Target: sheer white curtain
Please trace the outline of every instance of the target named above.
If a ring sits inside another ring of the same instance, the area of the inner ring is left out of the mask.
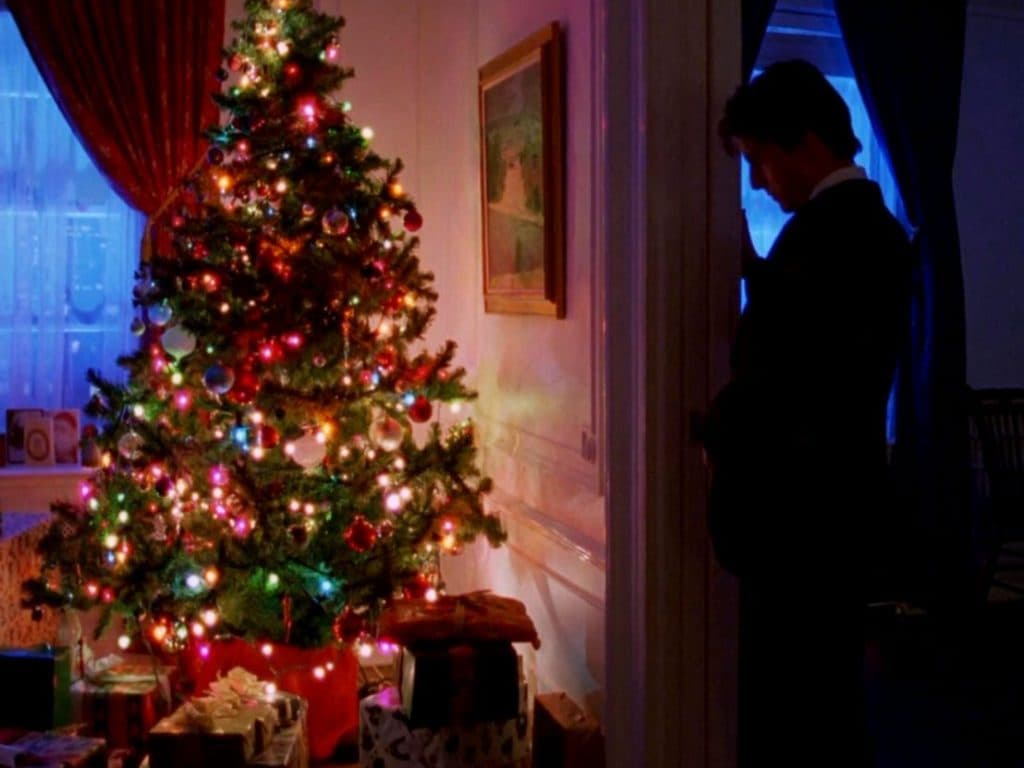
[[[0,10],[0,265],[0,419],[6,407],[82,407],[90,395],[84,374],[91,366],[114,378],[121,374],[114,363],[118,355],[130,349],[131,289],[145,219],[117,196],[83,151],[39,75],[10,15]]]

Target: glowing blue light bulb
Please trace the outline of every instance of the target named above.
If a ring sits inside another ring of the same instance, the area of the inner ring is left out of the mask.
[[[247,449],[249,444],[249,431],[248,427],[239,425],[231,429],[231,440],[242,449]]]

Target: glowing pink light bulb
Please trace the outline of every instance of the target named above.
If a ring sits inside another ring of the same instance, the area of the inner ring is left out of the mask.
[[[298,105],[299,114],[309,122],[315,122],[317,115],[317,105],[315,97],[309,97],[301,100]]]
[[[191,404],[191,394],[185,390],[179,390],[174,397],[175,406],[181,411],[187,410]]]
[[[210,645],[204,642],[198,644],[198,653],[201,658],[205,660],[209,658],[211,651]]]
[[[284,338],[286,345],[294,349],[299,348],[303,342],[303,336],[298,333],[294,332],[286,335]]]
[[[227,468],[220,464],[212,466],[209,473],[209,481],[215,486],[221,487],[227,484],[229,480],[229,474]]]

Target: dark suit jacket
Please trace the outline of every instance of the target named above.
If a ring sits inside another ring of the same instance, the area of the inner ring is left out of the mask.
[[[706,426],[705,444],[713,468],[710,519],[713,542],[722,565],[738,574],[791,572],[795,577],[816,568],[854,578],[861,564],[872,565],[873,547],[886,540],[889,510],[885,505],[886,461],[886,408],[898,353],[908,334],[911,256],[905,232],[884,206],[877,184],[866,180],[850,180],[829,188],[801,207],[784,227],[770,253],[747,276],[748,298],[732,351],[732,380],[714,400]]]

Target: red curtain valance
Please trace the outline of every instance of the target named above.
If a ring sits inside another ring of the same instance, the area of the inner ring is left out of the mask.
[[[217,122],[217,108],[210,95],[218,86],[214,78],[223,45],[225,0],[7,0],[7,5],[53,97],[90,156],[119,194],[132,206],[151,217],[160,210],[181,180],[197,163],[207,145],[201,131]]]

